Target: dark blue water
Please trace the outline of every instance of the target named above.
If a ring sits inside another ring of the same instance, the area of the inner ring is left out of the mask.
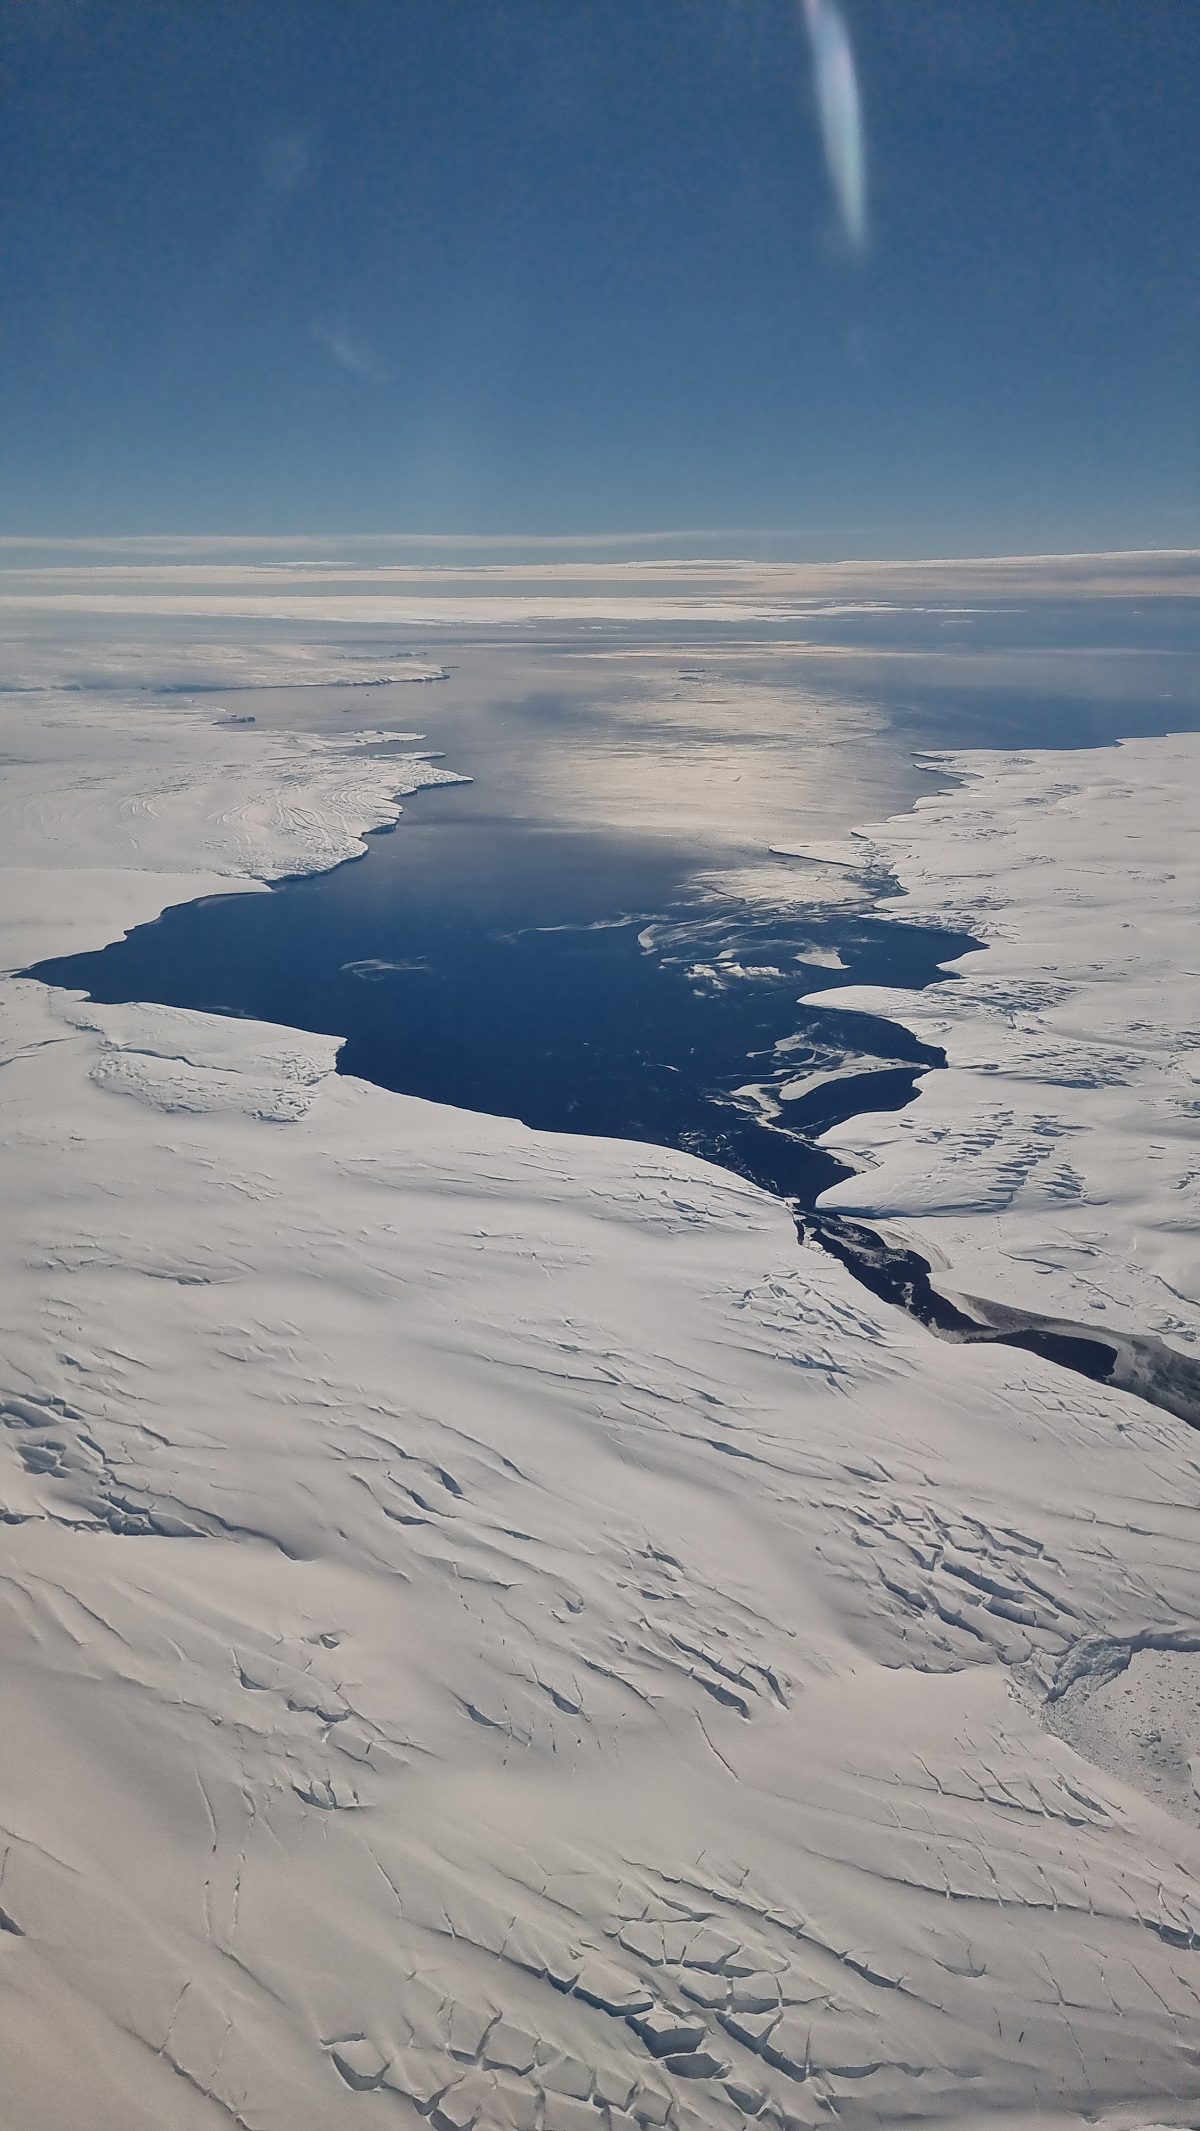
[[[178,907],[102,952],[43,963],[34,974],[106,1002],[136,1000],[255,1018],[345,1037],[338,1069],[404,1093],[519,1119],[533,1127],[650,1141],[700,1153],[807,1205],[845,1171],[812,1135],[855,1110],[896,1107],[910,1098],[915,1076],[942,1056],[886,1021],[798,1005],[805,991],[878,980],[918,986],[939,980],[939,964],[974,944],[964,935],[820,910],[762,914],[698,898],[675,859],[654,844],[473,819],[465,838],[454,792],[419,794],[395,830],[370,839],[369,855],[322,875],[283,882],[261,896],[220,897]],[[855,1060],[854,1076],[797,1102],[779,1103],[775,1090],[809,1071],[840,1067]],[[845,967],[828,971],[811,957],[834,948]],[[737,1092],[750,1082],[764,1091],[758,1102]],[[437,859],[438,813],[448,814]]]

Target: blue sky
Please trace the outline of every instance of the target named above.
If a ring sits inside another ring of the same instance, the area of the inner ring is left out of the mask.
[[[857,61],[866,138],[867,237],[857,248],[841,228],[814,102],[812,47],[796,0],[38,0],[4,11],[0,92],[0,533],[430,531],[483,535],[705,529],[702,547],[806,556],[981,553],[1200,543],[1200,3],[1185,0],[841,0]]]

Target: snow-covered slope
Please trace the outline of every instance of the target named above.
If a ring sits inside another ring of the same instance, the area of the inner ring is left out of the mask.
[[[453,777],[424,756],[371,745],[381,736],[280,734],[232,723],[225,712],[181,700],[168,708],[129,696],[48,689],[0,695],[0,969],[17,969],[47,957],[103,944],[175,903],[216,891],[251,890],[284,873],[321,870],[363,850],[361,836],[398,818],[398,796]]]
[[[948,1348],[864,1297],[829,1259],[799,1253],[784,1208],[732,1177],[676,1153],[533,1134],[337,1078],[329,1040],[161,1009],[93,1007],[15,976],[0,982],[0,1385],[4,1724],[0,1731],[0,2116],[23,2131],[359,2131],[735,2127],[1192,2123],[1200,2084],[1200,1824],[1184,1746],[1165,1728],[1106,1773],[1113,1695],[1152,1668],[1158,1708],[1196,1671],[1196,1439],[1137,1402],[1005,1349]],[[55,756],[30,700],[7,715],[3,845],[35,892],[1,877],[7,963],[95,940],[223,877],[328,861],[388,810],[397,760],[248,735],[149,707],[106,714],[85,697],[57,704]]]
[[[1126,1332],[1155,1334],[1188,1353],[1200,1347],[1200,735],[1187,734],[1091,751],[940,757],[960,782],[871,834],[875,855],[895,871],[903,890],[897,915],[960,925],[987,945],[954,965],[953,980],[921,994],[843,989],[829,1001],[898,1019],[947,1053],[949,1070],[928,1074],[913,1105],[897,1115],[857,1118],[827,1135],[827,1144],[862,1167],[824,1198],[831,1210],[876,1216],[902,1229],[935,1264],[944,1289]]]

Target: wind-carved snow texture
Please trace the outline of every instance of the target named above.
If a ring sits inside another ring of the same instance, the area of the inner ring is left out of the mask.
[[[1200,2084],[1200,1833],[1183,1790],[1098,1767],[1078,1703],[1142,1663],[1195,1665],[1198,1439],[1137,1401],[1008,1349],[946,1347],[868,1297],[828,1257],[797,1253],[787,1209],[725,1172],[659,1149],[555,1137],[397,1097],[335,1074],[331,1040],[164,1009],[91,1006],[16,977],[0,983],[0,1273],[6,1304],[0,1367],[5,1722],[0,1735],[0,2096],[21,2131],[303,2130],[576,2131],[726,2127],[1193,2123]],[[170,712],[103,717],[85,700],[38,806],[8,807],[61,939],[87,944],[214,873],[258,834],[215,808],[214,792],[240,793],[242,733],[195,739],[194,788]],[[377,775],[350,789],[347,760],[272,741],[290,798],[270,828],[272,868],[354,838],[384,807]],[[143,875],[130,836],[142,763],[174,763],[170,875],[152,822]],[[47,929],[9,904],[6,954],[27,964]],[[79,850],[108,864],[81,900],[67,872]]]
[[[1069,754],[947,756],[937,760],[961,781],[874,834],[876,851],[902,884],[897,914],[961,926],[986,944],[954,965],[955,980],[921,994],[855,988],[827,996],[839,1011],[857,1008],[897,1020],[947,1053],[947,1069],[926,1076],[915,1102],[900,1114],[859,1117],[825,1135],[825,1145],[860,1165],[860,1173],[823,1195],[826,1210],[889,1222],[928,1258],[943,1289],[1107,1331],[1154,1335],[1185,1354],[1200,1355],[1200,903],[1200,741],[1194,733]]]

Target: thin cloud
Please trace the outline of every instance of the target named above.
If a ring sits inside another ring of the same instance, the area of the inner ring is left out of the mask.
[[[316,322],[311,329],[313,340],[326,350],[336,364],[352,375],[370,384],[383,385],[391,382],[393,373],[371,343],[343,324]]]
[[[892,535],[896,528],[884,525],[837,525],[801,527],[693,527],[556,534],[531,533],[399,532],[318,533],[290,535],[254,534],[157,534],[77,536],[0,535],[0,550],[75,554],[99,552],[186,558],[219,552],[240,555],[262,552],[324,556],[366,548],[371,550],[510,553],[518,551],[587,552],[628,548],[641,551],[678,543],[752,541],[805,544]]]
[[[264,181],[270,191],[284,197],[293,195],[305,185],[311,173],[312,159],[310,136],[302,131],[272,135],[266,142],[261,153],[260,166]]]

